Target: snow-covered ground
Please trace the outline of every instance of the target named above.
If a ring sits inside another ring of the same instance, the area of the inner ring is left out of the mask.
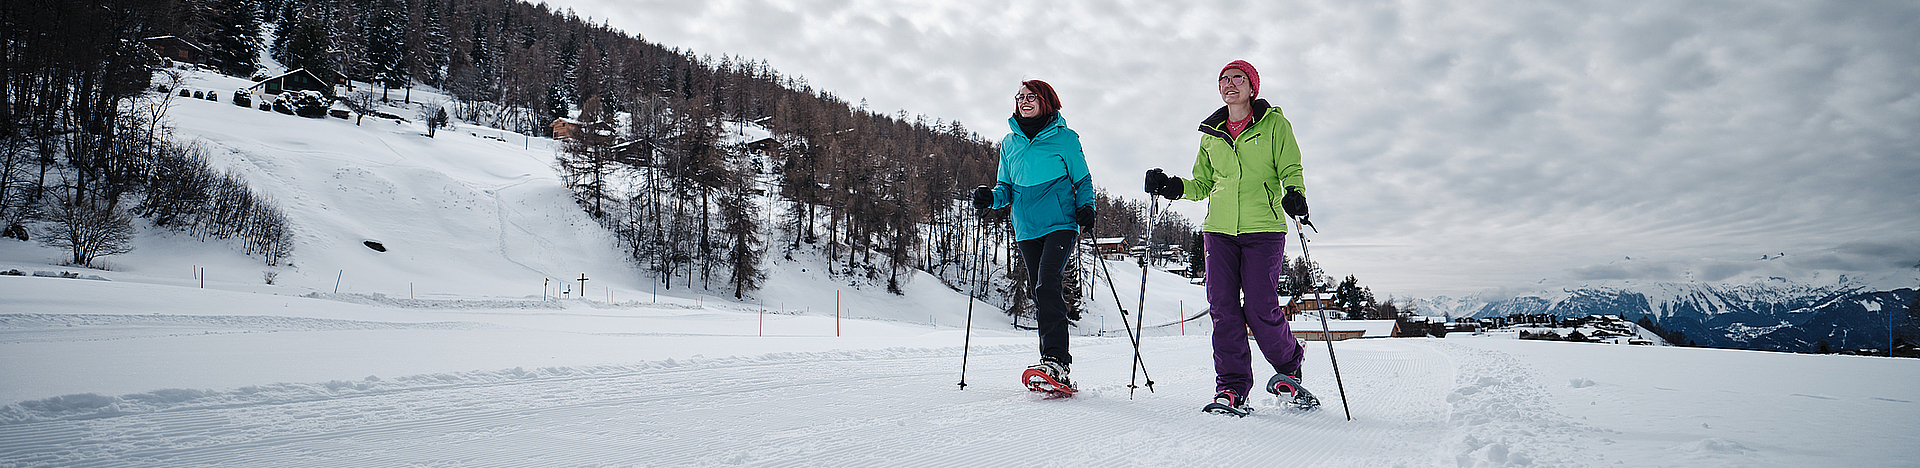
[[[1323,343],[1310,343],[1306,382],[1327,404],[1317,412],[1290,412],[1263,394],[1252,417],[1240,419],[1199,413],[1213,392],[1207,321],[1148,329],[1141,350],[1154,386],[1132,389],[1132,354],[1112,293],[1101,287],[1073,339],[1078,397],[1048,400],[1021,389],[1015,376],[1037,356],[1033,334],[1013,329],[998,310],[976,302],[963,390],[959,385],[969,300],[922,273],[909,280],[899,297],[822,274],[823,258],[769,256],[768,286],[747,301],[730,301],[680,283],[658,291],[573,204],[551,170],[551,141],[480,138],[492,130],[462,127],[428,140],[417,123],[301,118],[187,98],[169,112],[179,136],[203,140],[220,164],[244,175],[286,207],[297,234],[292,267],[270,268],[225,243],[147,232],[130,254],[105,258],[111,272],[56,266],[61,253],[33,244],[0,240],[0,271],[76,271],[111,281],[0,275],[0,466],[576,466],[1912,466],[1920,456],[1920,360],[1526,341],[1455,333],[1444,339],[1369,339],[1337,342],[1346,406]],[[1150,274],[1146,321],[1157,326],[1204,306],[1201,289],[1169,274]],[[1110,267],[1123,307],[1136,310],[1139,268],[1113,262]],[[561,283],[587,274],[586,294],[554,299]],[[198,74],[194,86],[225,91],[238,85]]]
[[[762,337],[758,312],[740,304],[640,303],[618,306],[578,301],[421,302],[330,294],[315,298],[118,281],[0,276],[9,314],[0,315],[0,395],[12,403],[0,410],[0,465],[393,466],[399,465],[1098,466],[1910,466],[1920,455],[1912,424],[1920,415],[1920,360],[1544,342],[1456,333],[1445,339],[1372,339],[1335,342],[1353,421],[1347,421],[1323,343],[1310,343],[1306,380],[1327,405],[1317,412],[1292,412],[1263,394],[1254,417],[1238,419],[1198,412],[1213,391],[1209,341],[1203,334],[1150,336],[1141,348],[1155,387],[1129,391],[1132,349],[1125,338],[1075,337],[1077,397],[1049,400],[1021,389],[1014,376],[1034,359],[1033,338],[1000,325],[975,330],[964,389],[959,389],[962,330],[900,321],[846,320],[836,338],[831,315],[768,315]]]

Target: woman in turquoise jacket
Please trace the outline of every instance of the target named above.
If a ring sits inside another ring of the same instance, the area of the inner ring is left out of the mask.
[[[1053,381],[1048,384],[1073,388],[1068,376],[1072,358],[1068,348],[1068,308],[1064,300],[1063,271],[1081,226],[1091,226],[1095,217],[1092,183],[1077,133],[1067,127],[1059,112],[1062,105],[1052,86],[1040,80],[1023,81],[1014,98],[1015,114],[1008,120],[1011,132],[1002,139],[995,187],[978,187],[973,196],[977,209],[1010,207],[1015,236],[1036,304],[1041,363],[1030,366],[1027,378],[1034,378],[1037,371]]]
[[[1146,191],[1171,199],[1208,200],[1203,227],[1206,289],[1214,331],[1212,336],[1217,394],[1208,408],[1244,415],[1253,381],[1248,334],[1252,335],[1275,374],[1263,387],[1269,393],[1292,397],[1292,404],[1303,408],[1319,404],[1300,384],[1300,367],[1305,352],[1290,331],[1289,323],[1278,299],[1277,286],[1283,267],[1288,215],[1305,218],[1308,214],[1300,155],[1291,124],[1279,108],[1257,97],[1260,85],[1258,71],[1248,62],[1237,60],[1226,65],[1218,75],[1218,90],[1225,105],[1203,121],[1198,129],[1202,135],[1190,179],[1167,176],[1158,168],[1146,172]]]

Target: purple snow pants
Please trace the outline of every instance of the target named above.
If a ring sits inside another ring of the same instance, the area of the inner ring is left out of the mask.
[[[1245,399],[1254,384],[1248,335],[1249,328],[1266,361],[1278,372],[1290,372],[1300,368],[1303,352],[1291,332],[1286,316],[1278,299],[1277,287],[1285,265],[1284,252],[1286,232],[1246,233],[1237,236],[1208,232],[1204,234],[1206,289],[1214,331],[1212,337],[1217,392],[1230,390]]]

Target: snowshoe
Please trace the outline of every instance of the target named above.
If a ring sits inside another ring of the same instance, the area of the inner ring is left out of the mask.
[[[1204,412],[1241,417],[1245,417],[1253,411],[1251,407],[1247,405],[1244,399],[1231,391],[1221,391],[1214,396],[1214,401],[1202,408]]]
[[[1067,396],[1079,391],[1068,377],[1069,369],[1068,365],[1051,359],[1043,359],[1041,363],[1028,367],[1022,375],[1022,382],[1031,391],[1046,392],[1053,396]]]
[[[1268,381],[1265,389],[1273,394],[1291,400],[1284,403],[1291,407],[1300,410],[1308,410],[1317,408],[1320,404],[1316,397],[1302,385],[1297,369],[1293,375],[1285,374],[1277,374]]]

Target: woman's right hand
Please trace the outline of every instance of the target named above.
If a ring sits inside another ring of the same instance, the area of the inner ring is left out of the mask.
[[[1154,195],[1159,195],[1172,200],[1180,199],[1184,194],[1184,183],[1177,177],[1167,176],[1161,168],[1155,168],[1147,171],[1145,181],[1145,192]]]

